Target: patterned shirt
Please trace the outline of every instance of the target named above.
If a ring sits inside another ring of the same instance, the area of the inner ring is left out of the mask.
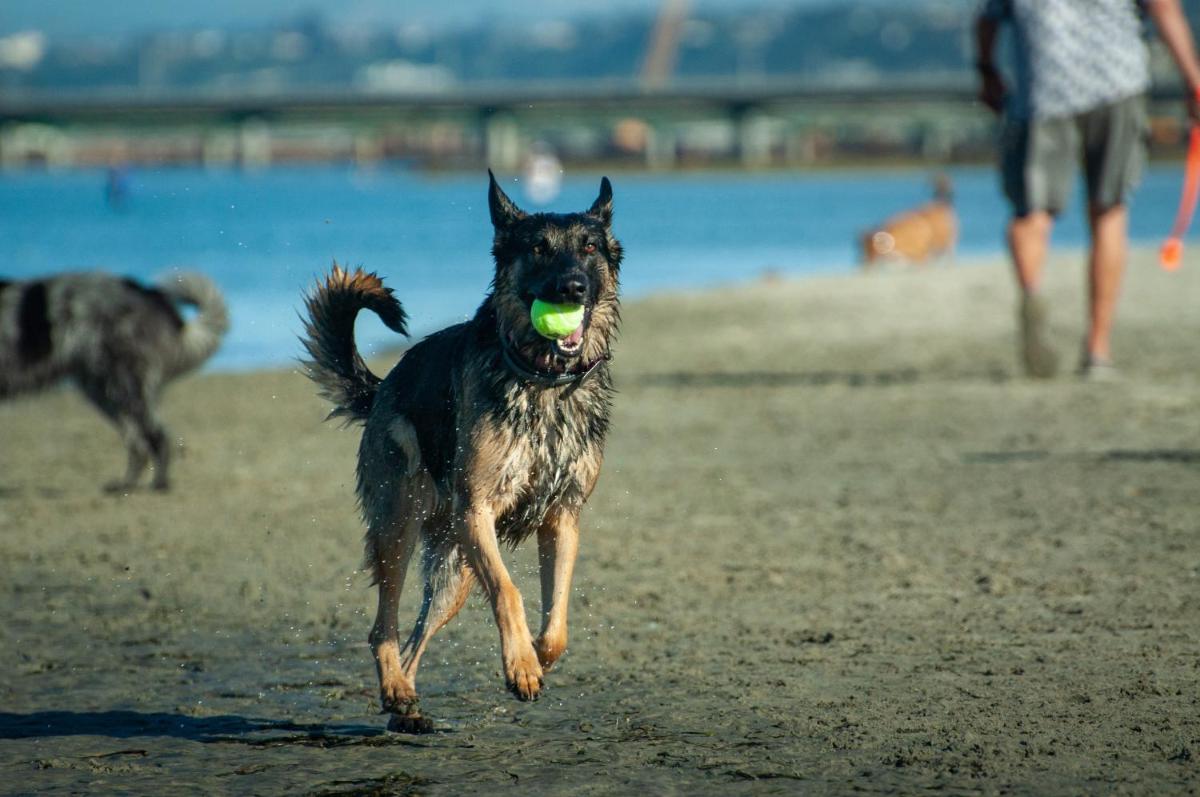
[[[1052,118],[1077,114],[1145,91],[1149,85],[1148,52],[1143,40],[1140,13],[1147,0],[983,0],[981,16],[1000,22],[1010,22],[1013,30],[1014,84],[1010,88],[1007,113],[1014,118]]]

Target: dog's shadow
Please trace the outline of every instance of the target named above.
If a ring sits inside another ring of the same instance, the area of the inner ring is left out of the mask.
[[[1102,452],[1053,452],[1047,449],[1030,449],[1002,451],[975,451],[962,453],[962,461],[967,464],[978,465],[1006,465],[1045,462],[1051,460],[1086,462],[1101,462],[1119,465],[1128,464],[1148,464],[1159,463],[1171,465],[1200,465],[1200,449],[1114,449]]]
[[[1153,463],[1158,462],[1180,464],[1200,464],[1200,449],[1147,449],[1141,450],[1115,449],[1106,452],[1104,456],[1105,461],[1118,462]]]
[[[35,739],[75,736],[97,736],[120,739],[140,737],[167,737],[203,743],[235,743],[258,747],[293,745],[324,747],[357,745],[405,744],[410,740],[377,727],[352,724],[300,723],[290,721],[226,715],[195,717],[177,713],[108,710],[95,712],[43,711],[24,714],[0,712],[0,740]]]
[[[38,498],[53,499],[63,498],[67,492],[61,488],[45,486],[32,487],[21,487],[4,485],[0,485],[0,500],[14,499],[30,493],[36,494]]]

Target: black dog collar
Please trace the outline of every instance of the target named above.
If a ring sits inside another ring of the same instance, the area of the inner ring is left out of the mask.
[[[545,387],[557,387],[565,385],[572,385],[571,389],[563,392],[560,398],[565,398],[580,384],[602,363],[611,359],[611,353],[606,353],[581,368],[561,373],[542,372],[526,362],[503,341],[500,347],[503,361],[513,374],[525,381]]]

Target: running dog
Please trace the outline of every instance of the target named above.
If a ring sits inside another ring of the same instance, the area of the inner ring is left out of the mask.
[[[433,723],[419,712],[415,680],[419,662],[432,636],[457,614],[476,581],[489,599],[500,634],[502,664],[507,686],[520,701],[537,699],[545,673],[566,650],[568,598],[578,543],[580,512],[598,480],[609,422],[612,391],[608,362],[619,323],[618,278],[623,249],[611,231],[612,190],[606,177],[594,204],[583,214],[524,213],[506,196],[489,171],[495,274],[490,290],[472,320],[438,331],[412,347],[382,381],[368,369],[354,345],[353,324],[360,309],[371,309],[394,331],[407,335],[405,310],[375,274],[336,266],[307,298],[306,346],[308,373],[335,407],[330,416],[364,424],[357,466],[357,492],[366,527],[365,558],[378,588],[378,612],[368,639],[377,665],[383,711],[390,713],[389,730],[428,733]],[[535,641],[528,628],[521,598],[501,558],[501,544],[514,546],[535,533],[538,541],[543,623]],[[398,635],[397,608],[409,561],[421,543],[425,596],[414,628],[403,646]],[[558,340],[541,337],[530,322],[533,300],[584,305],[584,319],[575,330]]]
[[[99,410],[118,427],[128,450],[126,476],[105,486],[109,491],[124,492],[136,486],[148,462],[153,459],[153,488],[163,490],[169,487],[168,469],[170,450],[167,434],[156,415],[156,402],[165,383],[198,367],[214,353],[228,328],[228,312],[213,282],[197,274],[176,274],[154,287],[99,272],[66,274],[27,281],[0,281],[0,399],[41,389],[70,378]],[[176,304],[192,304],[200,310],[193,319],[185,321]]]
[[[956,214],[953,205],[953,189],[948,177],[941,175],[934,179],[934,199],[928,203],[890,218],[881,225],[862,234],[860,238],[862,264],[865,269],[887,261],[913,264],[920,264],[940,255],[952,255],[957,242],[958,227]]]

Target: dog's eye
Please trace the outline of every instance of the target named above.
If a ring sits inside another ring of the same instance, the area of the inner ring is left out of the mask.
[[[547,240],[543,238],[532,247],[532,251],[537,256],[544,255],[548,248],[548,244]]]
[[[587,240],[584,244],[583,248],[586,254],[592,254],[596,252],[597,248],[596,244],[592,240]]]

